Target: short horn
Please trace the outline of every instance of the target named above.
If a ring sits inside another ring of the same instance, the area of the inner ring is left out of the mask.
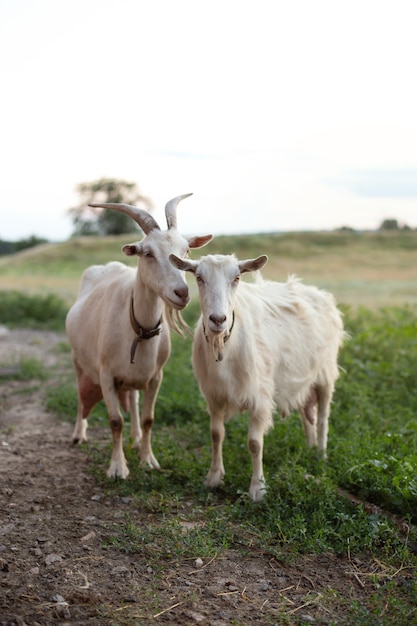
[[[188,193],[174,198],[167,202],[165,207],[165,211],[168,229],[175,228],[177,227],[177,222],[176,209],[179,202],[184,199],[194,194]]]
[[[161,230],[155,219],[146,211],[143,209],[137,208],[127,204],[115,203],[107,203],[99,204],[93,203],[88,205],[91,207],[97,207],[116,210],[126,214],[134,220],[141,228],[146,235],[150,233],[152,230],[156,229]]]

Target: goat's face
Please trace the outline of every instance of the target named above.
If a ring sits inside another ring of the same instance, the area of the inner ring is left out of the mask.
[[[180,235],[177,229],[176,209],[179,202],[193,194],[185,194],[172,199],[165,205],[165,212],[168,230],[162,233],[159,225],[151,215],[143,209],[126,204],[114,203],[92,203],[88,206],[115,210],[119,211],[131,217],[141,228],[146,235],[142,241],[123,246],[122,251],[128,256],[139,256],[138,272],[143,287],[157,294],[171,309],[182,310],[189,301],[189,292],[181,270],[173,266],[169,261],[170,254],[174,254],[180,257],[186,256],[190,248],[198,248],[207,244],[212,239],[212,235],[197,237],[186,239]]]
[[[138,271],[143,285],[155,292],[170,307],[177,310],[183,309],[189,302],[189,290],[184,278],[184,272],[171,264],[169,258],[172,253],[181,258],[186,257],[190,248],[197,248],[203,246],[211,240],[213,236],[197,237],[187,239],[181,236],[175,227],[165,231],[155,229],[151,230],[140,242],[125,245],[122,249],[127,256],[138,256]]]
[[[234,255],[210,255],[203,257],[198,262],[171,256],[170,260],[177,268],[194,273],[199,289],[199,299],[206,336],[214,336],[219,338],[228,334],[233,324],[235,294],[242,274],[259,269],[267,262],[267,256],[261,256],[256,259],[251,259],[239,262]]]

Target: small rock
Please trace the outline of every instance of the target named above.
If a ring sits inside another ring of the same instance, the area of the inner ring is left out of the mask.
[[[203,561],[200,557],[195,560],[195,567],[200,568],[203,566]]]
[[[61,617],[65,619],[70,619],[71,615],[69,609],[69,605],[68,603],[64,601],[65,602],[58,602],[56,605],[56,611],[59,617]]]
[[[8,563],[5,559],[1,558],[0,559],[0,571],[7,572],[9,571],[9,567]]]
[[[94,494],[91,498],[92,501],[98,501],[100,500],[102,496],[97,494],[95,496]]]
[[[199,623],[200,623],[206,620],[205,616],[197,612],[193,611],[189,611],[188,614],[189,616],[194,622]]]
[[[96,534],[93,530],[79,540],[84,543],[86,543],[85,542],[95,538],[96,536]]]
[[[0,338],[4,338],[9,336],[10,334],[10,330],[4,325],[0,325]]]
[[[45,563],[46,565],[50,565],[57,562],[62,562],[63,560],[64,559],[60,556],[52,553],[53,554],[48,554],[45,559]]]
[[[16,524],[12,523],[5,524],[0,527],[0,535],[4,535],[2,536],[12,533],[16,528]]]
[[[60,603],[65,602],[65,598],[61,595],[60,594],[56,594],[52,596],[49,601],[52,602]]]
[[[116,566],[111,570],[111,574],[115,576],[124,575],[129,574],[129,570],[127,567],[123,566]]]
[[[29,570],[29,574],[32,575],[38,575],[40,571],[40,569],[37,565]]]

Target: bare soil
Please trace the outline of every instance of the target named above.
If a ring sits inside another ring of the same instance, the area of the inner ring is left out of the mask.
[[[135,509],[134,499],[106,496],[92,476],[87,447],[74,447],[70,444],[72,425],[45,411],[43,386],[36,381],[9,380],[5,377],[21,358],[35,358],[51,369],[51,377],[59,371],[62,355],[55,347],[66,338],[58,333],[20,330],[7,331],[0,334],[0,626],[23,625],[76,624],[82,625],[167,624],[224,626],[231,624],[352,624],[348,609],[355,602],[365,604],[375,592],[375,579],[384,580],[384,565],[369,558],[355,559],[328,554],[305,556],[290,566],[259,552],[228,551],[202,563],[196,559],[179,562],[164,561],[157,573],[140,554],[129,555],[108,544],[110,530],[121,524],[127,513],[139,523],[147,523],[146,515]],[[110,436],[106,429],[90,428],[89,437],[105,442]],[[402,584],[408,583],[405,574],[397,577]]]

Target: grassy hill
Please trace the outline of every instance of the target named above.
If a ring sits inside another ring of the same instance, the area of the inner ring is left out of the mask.
[[[193,252],[194,258],[207,253],[234,253],[242,259],[266,253],[270,259],[263,272],[264,277],[275,280],[285,280],[289,274],[296,274],[306,281],[332,291],[339,302],[353,306],[362,305],[373,308],[417,302],[417,231],[357,232],[324,232],[270,233],[249,235],[219,236],[203,249]],[[16,289],[32,293],[55,293],[70,303],[74,300],[80,275],[87,265],[117,260],[133,265],[135,261],[124,256],[120,247],[136,237],[123,236],[102,238],[88,237],[72,239],[59,244],[46,244],[13,255],[0,258],[0,290]]]

